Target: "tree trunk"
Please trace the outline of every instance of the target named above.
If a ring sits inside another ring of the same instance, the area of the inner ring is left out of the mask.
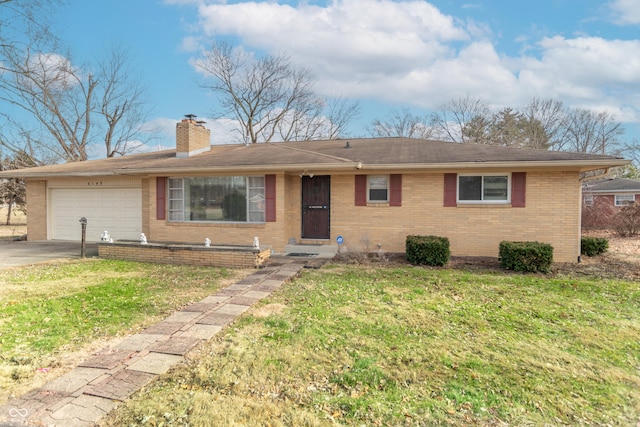
[[[13,196],[9,198],[8,209],[7,217],[5,226],[6,225],[11,225],[10,222],[11,218],[12,208],[14,202],[14,198]]]

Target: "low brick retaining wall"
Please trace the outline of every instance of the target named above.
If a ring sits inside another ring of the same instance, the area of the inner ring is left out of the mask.
[[[112,243],[98,243],[98,255],[102,258],[144,262],[215,267],[241,268],[258,267],[268,260],[271,252],[270,248],[263,248],[257,249],[247,246],[212,246],[163,243],[154,243],[142,244],[138,242],[119,241]]]

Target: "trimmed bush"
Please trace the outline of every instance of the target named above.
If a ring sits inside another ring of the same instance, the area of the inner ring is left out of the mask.
[[[581,237],[581,254],[588,256],[594,256],[599,255],[604,253],[608,250],[608,246],[609,242],[606,238],[588,237]]]
[[[499,246],[499,259],[501,267],[510,270],[521,272],[549,272],[553,259],[553,247],[549,244],[537,242],[522,242],[502,241]]]
[[[445,266],[449,260],[450,256],[450,246],[449,239],[445,237],[411,235],[406,237],[406,253],[407,259],[411,264],[416,265]]]

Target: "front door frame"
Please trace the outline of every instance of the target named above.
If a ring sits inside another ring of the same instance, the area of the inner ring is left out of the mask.
[[[330,175],[323,175],[319,176],[302,176],[301,183],[301,238],[304,239],[330,240],[330,232]],[[314,193],[317,189],[318,193]]]

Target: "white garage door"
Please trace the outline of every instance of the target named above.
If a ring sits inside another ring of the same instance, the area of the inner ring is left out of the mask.
[[[72,189],[51,189],[50,218],[50,229],[49,238],[56,240],[66,240],[81,241],[81,227],[80,218],[84,216],[87,220],[87,230],[86,241],[91,242],[98,241],[102,232],[106,229],[114,240],[123,239],[139,240],[142,224],[141,189],[137,188],[112,188]]]

